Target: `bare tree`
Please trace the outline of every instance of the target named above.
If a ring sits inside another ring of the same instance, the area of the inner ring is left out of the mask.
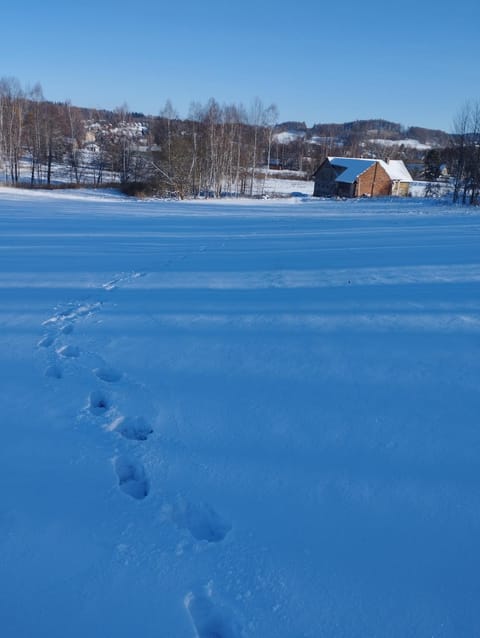
[[[271,151],[274,131],[277,123],[279,115],[277,106],[275,104],[271,104],[265,111],[265,122],[268,129],[268,141],[267,164],[267,168],[270,168],[271,160]]]
[[[168,165],[168,169],[171,174],[172,168],[172,137],[173,135],[172,126],[175,121],[178,120],[178,114],[174,108],[172,103],[170,99],[167,99],[164,107],[160,112],[160,119],[163,120],[166,128],[166,145]]]
[[[47,102],[44,106],[45,118],[45,141],[46,163],[46,181],[49,186],[52,182],[53,162],[63,163],[66,150],[66,137],[64,129],[62,128],[63,116],[63,105],[60,105]]]
[[[27,95],[27,103],[25,122],[25,143],[30,155],[31,164],[30,177],[30,181],[32,185],[37,181],[42,182],[41,168],[45,157],[45,103],[42,90],[40,84],[36,84],[32,90]]]
[[[66,131],[67,161],[70,168],[70,177],[71,181],[80,184],[82,177],[81,154],[81,150],[85,137],[85,124],[83,119],[80,114],[79,110],[72,106],[70,101],[66,101],[63,105],[64,124]]]
[[[254,183],[256,170],[258,149],[259,138],[262,128],[265,124],[265,110],[262,102],[257,96],[253,101],[250,110],[249,122],[253,130],[253,138],[251,160],[250,189],[250,196],[252,196],[254,192]]]
[[[480,102],[469,101],[465,103],[455,118],[454,122],[453,145],[454,169],[454,187],[453,202],[460,201],[464,204],[478,204],[480,188]]]
[[[453,199],[454,203],[458,202],[460,195],[460,191],[465,178],[466,158],[468,143],[468,134],[470,115],[470,105],[466,103],[454,118],[454,130],[453,141],[455,158],[454,189]]]
[[[25,94],[16,78],[4,78],[0,80],[0,116],[2,153],[5,170],[5,174],[6,180],[14,183],[18,183],[20,176],[20,163],[22,148],[25,101]]]

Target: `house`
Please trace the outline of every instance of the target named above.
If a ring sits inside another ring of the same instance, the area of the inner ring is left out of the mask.
[[[377,159],[327,157],[315,172],[313,176],[315,180],[314,196],[325,197],[335,196],[346,197],[377,196],[406,196],[412,179],[402,160],[395,160],[385,161]]]

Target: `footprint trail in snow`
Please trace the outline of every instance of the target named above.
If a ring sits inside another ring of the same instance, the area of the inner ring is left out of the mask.
[[[103,384],[110,386],[117,384],[124,379],[124,373],[107,364],[98,354],[90,352],[86,353],[75,342],[65,343],[65,339],[70,337],[74,332],[75,322],[89,318],[102,309],[104,301],[96,300],[85,302],[70,302],[65,309],[59,309],[41,325],[48,331],[37,343],[38,348],[47,351],[48,364],[44,372],[45,376],[58,381],[64,377],[62,365],[74,360],[85,370],[88,366],[89,359],[95,359],[99,365],[91,368],[92,380],[97,387],[90,392],[87,402],[86,412],[96,419],[102,419],[113,413],[117,417],[103,428],[107,431],[119,433],[124,439],[135,441],[146,441],[149,435],[153,433],[153,429],[142,416],[125,416],[119,414],[111,395],[105,388]],[[131,456],[122,455],[114,458],[114,469],[117,476],[119,489],[124,493],[138,500],[145,498],[149,492],[149,483],[142,463]],[[108,292],[115,289],[120,284],[144,276],[144,273],[135,272],[119,275],[102,286],[102,290]],[[121,390],[128,392],[128,383]]]
[[[184,603],[196,632],[197,638],[241,638],[242,634],[241,627],[230,610],[223,606],[214,605],[211,592],[207,589],[205,593],[196,594],[192,592],[188,593],[184,600]]]
[[[137,460],[125,456],[115,457],[114,463],[115,471],[117,475],[120,489],[126,494],[137,500],[142,500],[149,494],[149,485],[143,465]]]
[[[90,318],[102,309],[104,301],[97,300],[90,302],[73,302],[43,322],[46,332],[37,343],[38,349],[47,353],[48,364],[44,372],[46,377],[59,382],[64,378],[62,365],[80,366],[84,372],[89,369],[92,380],[92,389],[80,414],[88,415],[106,432],[115,437],[120,437],[126,450],[112,456],[112,464],[119,492],[135,501],[144,501],[151,493],[152,487],[143,462],[138,458],[140,447],[148,444],[149,439],[155,432],[149,420],[140,414],[123,414],[117,404],[115,398],[132,392],[135,382],[127,377],[124,372],[111,366],[98,354],[85,351],[73,340],[75,323]],[[221,543],[233,528],[210,504],[204,502],[194,503],[178,494],[171,505],[165,504],[170,513],[170,521],[178,530],[188,532],[195,542],[215,545]],[[242,632],[233,615],[227,608],[215,605],[212,600],[211,591],[199,594],[189,593],[183,601],[190,616],[198,638],[241,638]],[[146,273],[130,273],[116,276],[100,287],[107,295],[120,285],[144,276]],[[97,365],[88,366],[93,357]],[[207,247],[202,245],[198,252],[204,252]]]

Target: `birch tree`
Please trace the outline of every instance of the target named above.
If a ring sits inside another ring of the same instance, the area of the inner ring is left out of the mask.
[[[6,180],[14,183],[18,183],[20,178],[20,163],[22,148],[25,101],[25,95],[17,79],[15,78],[4,78],[0,80],[0,116],[2,153]]]
[[[453,201],[471,205],[478,204],[480,189],[480,102],[466,102],[455,118],[454,123],[453,146],[454,168],[454,186]]]

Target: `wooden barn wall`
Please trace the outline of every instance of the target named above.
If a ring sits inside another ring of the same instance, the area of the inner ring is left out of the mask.
[[[315,174],[314,196],[324,197],[328,197],[336,195],[336,185],[335,180],[338,174],[328,161],[325,161],[319,168]]]

